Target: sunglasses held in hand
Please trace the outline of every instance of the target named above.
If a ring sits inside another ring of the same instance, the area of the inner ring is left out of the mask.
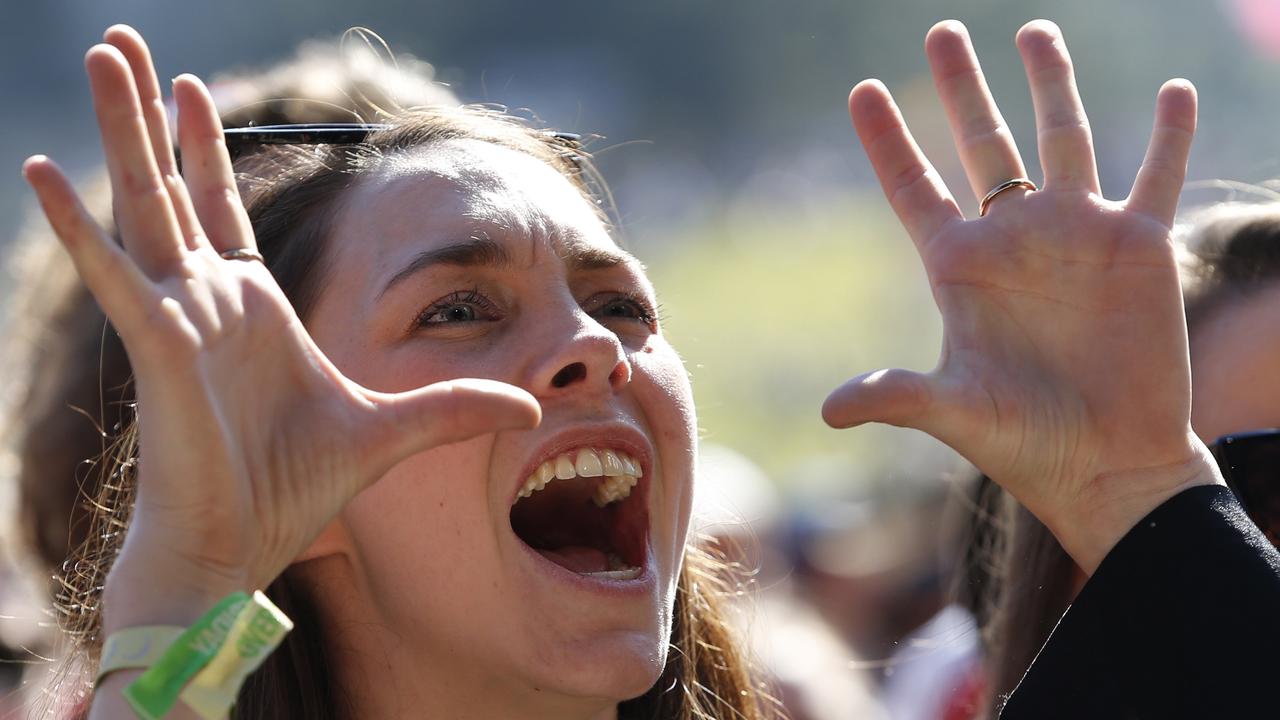
[[[1226,481],[1251,519],[1261,528],[1274,545],[1280,548],[1280,429],[1273,428],[1223,436],[1213,443],[1210,449],[1218,463]]]

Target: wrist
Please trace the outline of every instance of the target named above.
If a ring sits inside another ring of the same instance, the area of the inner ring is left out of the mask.
[[[1196,441],[1190,456],[1184,461],[1166,465],[1101,474],[1088,483],[1068,511],[1045,522],[1064,549],[1084,572],[1091,575],[1110,551],[1137,523],[1169,499],[1190,488],[1205,485],[1224,484],[1217,465],[1203,444]]]
[[[145,625],[163,625],[190,626],[227,595],[238,590],[251,591],[246,580],[236,574],[211,570],[189,562],[179,562],[162,552],[142,552],[135,548],[127,548],[113,566],[107,578],[102,597],[103,632],[108,635],[120,629]]]

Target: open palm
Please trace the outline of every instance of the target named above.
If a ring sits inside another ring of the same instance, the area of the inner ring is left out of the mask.
[[[861,83],[849,97],[855,127],[890,201],[918,248],[943,318],[944,340],[940,363],[932,372],[880,371],[854,378],[832,394],[823,410],[830,424],[845,427],[872,420],[921,429],[956,448],[1046,521],[1086,569],[1095,564],[1115,538],[1072,537],[1083,514],[1113,515],[1119,524],[1136,520],[1122,499],[1147,476],[1170,493],[1198,474],[1205,453],[1190,431],[1190,374],[1178,276],[1170,234],[1195,124],[1195,93],[1186,81],[1166,82],[1157,99],[1155,131],[1129,199],[1114,203],[1101,197],[1089,126],[1076,90],[1071,63],[1059,31],[1051,23],[1037,22],[1024,27],[1017,38],[1032,89],[1045,182],[1043,189],[1013,188],[992,198],[987,215],[968,221],[914,142],[886,89],[875,81]],[[930,32],[925,48],[972,188],[979,199],[1005,181],[1026,176],[1022,160],[988,90],[963,26],[942,22]]]
[[[134,30],[117,25],[85,56],[110,174],[121,247],[90,219],[64,175],[45,157],[30,158],[24,170],[77,269],[123,339],[136,375],[140,435],[139,486],[131,529],[116,574],[134,572],[139,587],[149,587],[164,574],[171,590],[182,585],[238,590],[265,586],[300,554],[351,497],[409,454],[480,434],[538,423],[537,401],[520,389],[490,381],[458,380],[398,394],[372,392],[343,377],[316,346],[264,263],[225,259],[228,252],[256,253],[254,236],[238,194],[216,110],[202,83],[188,75],[174,81],[185,175],[178,175],[159,87],[146,46]]]

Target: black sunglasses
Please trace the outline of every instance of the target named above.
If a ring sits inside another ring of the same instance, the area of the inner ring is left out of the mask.
[[[330,124],[297,124],[228,128],[224,130],[228,152],[234,162],[247,149],[258,145],[279,144],[306,145],[311,144],[357,144],[362,142],[373,132],[389,129],[391,125],[364,123],[334,123]]]
[[[272,144],[307,145],[320,144],[358,144],[365,141],[371,133],[392,128],[390,124],[364,123],[322,123],[318,124],[299,124],[228,128],[224,130],[228,152],[233,162],[251,147]],[[574,164],[578,165],[576,152],[581,146],[581,136],[574,133],[545,131],[545,135],[557,141],[573,154]]]
[[[1249,516],[1276,546],[1280,548],[1280,429],[1265,429],[1220,437],[1210,447],[1227,483]]]

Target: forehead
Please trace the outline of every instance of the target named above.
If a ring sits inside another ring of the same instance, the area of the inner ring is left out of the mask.
[[[1193,384],[1193,425],[1200,436],[1210,442],[1220,435],[1280,426],[1280,362],[1280,284],[1245,300],[1231,303],[1210,315],[1191,337]]]
[[[481,237],[501,242],[518,265],[532,264],[547,250],[560,254],[583,248],[617,249],[596,210],[567,178],[540,160],[521,152],[476,140],[452,140],[387,157],[377,171],[361,179],[348,196],[334,226],[334,254],[346,262],[361,261],[377,275],[402,264],[407,257],[430,247]]]

